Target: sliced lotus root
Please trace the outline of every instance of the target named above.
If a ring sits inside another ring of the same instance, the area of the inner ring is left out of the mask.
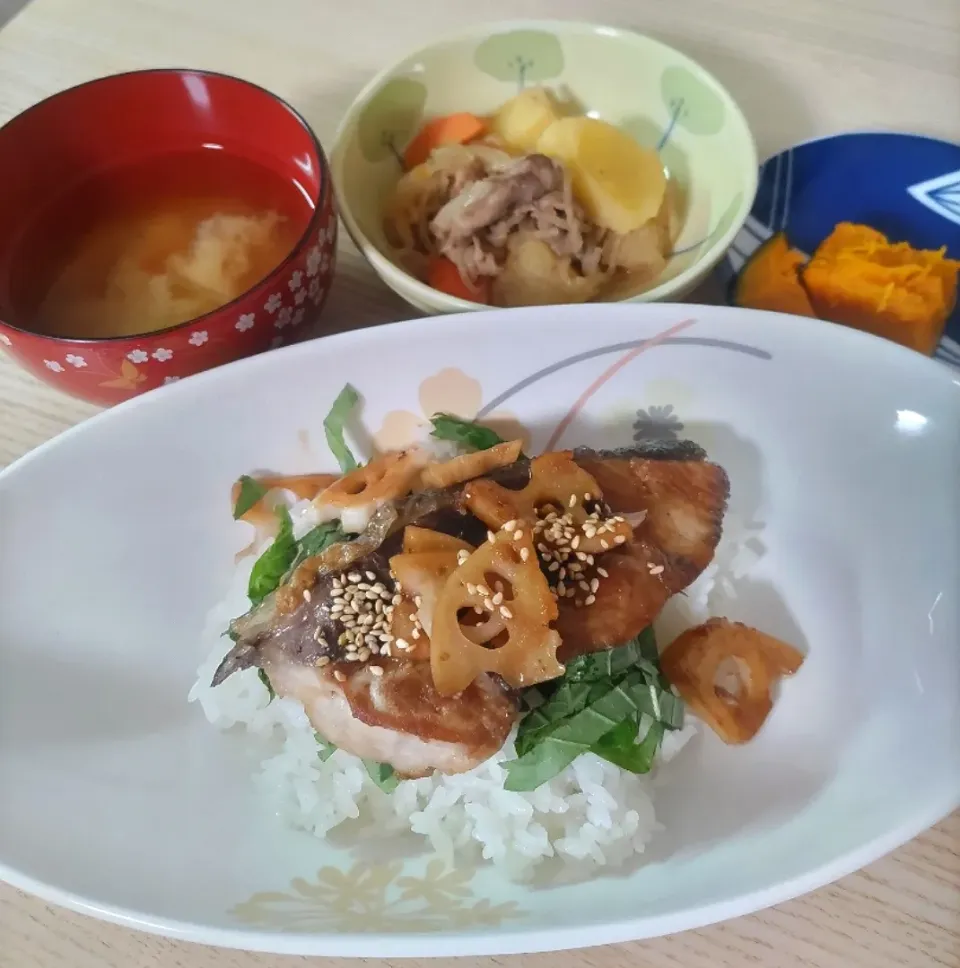
[[[464,488],[464,503],[467,509],[491,528],[500,528],[511,521],[537,522],[538,530],[545,532],[547,544],[566,545],[585,554],[598,554],[632,540],[634,530],[625,519],[619,516],[605,517],[601,511],[602,493],[595,479],[574,461],[569,450],[541,455],[531,461],[530,481],[522,490],[510,490],[489,479],[472,481]]]
[[[496,469],[514,463],[520,456],[522,445],[520,440],[501,443],[488,449],[458,456],[446,462],[427,466],[422,473],[422,485],[426,488],[444,488],[480,477]]]
[[[804,657],[798,650],[770,636],[741,624],[721,618],[715,618],[682,634],[668,646],[661,656],[661,665],[665,675],[694,713],[706,722],[728,744],[744,744],[756,735],[772,709],[771,687],[777,678],[794,674],[800,668]]]
[[[469,556],[448,579],[434,609],[431,641],[431,664],[435,686],[441,695],[454,695],[467,687],[483,672],[499,674],[510,686],[521,688],[561,676],[564,667],[556,659],[561,637],[548,626],[557,618],[557,605],[540,570],[530,527],[518,527],[515,531],[498,533]]]
[[[402,596],[393,608],[388,630],[392,638],[390,646],[390,654],[397,658],[415,661],[428,661],[430,654],[430,640],[419,619],[417,606],[411,597]]]
[[[433,551],[451,551],[455,553],[460,551],[473,552],[474,546],[469,543],[452,535],[413,525],[409,525],[404,529],[403,544],[403,552],[408,553],[415,553]]]
[[[463,553],[453,550],[440,550],[401,554],[390,558],[390,568],[399,586],[401,594],[404,598],[412,599],[416,607],[418,620],[427,634],[431,636],[436,604],[449,576],[457,570]]]
[[[425,453],[417,448],[405,451],[387,453],[348,473],[320,492],[313,501],[318,506],[344,509],[365,506],[373,502],[383,502],[404,497],[418,484],[421,471],[426,462]]]

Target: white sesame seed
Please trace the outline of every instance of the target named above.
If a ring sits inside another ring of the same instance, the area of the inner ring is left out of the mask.
[[[401,650],[405,651],[411,648],[409,644],[405,639],[401,638],[397,638],[395,641],[396,646]],[[417,631],[418,630],[414,629],[414,638],[418,637],[417,636]]]
[[[414,627],[411,634],[414,640],[421,638],[421,632],[419,628]]]
[[[561,579],[557,584],[557,591],[558,595],[563,596],[565,593],[565,584]]]
[[[579,580],[578,584],[581,589],[588,592],[591,590],[589,583],[584,580]]]
[[[587,606],[594,604],[596,600],[596,596],[592,594],[586,598],[585,603]]]
[[[556,572],[560,567],[559,561],[552,561],[548,566],[548,572]]]
[[[586,492],[585,493],[583,498],[584,502],[586,502],[590,501],[592,499],[592,495],[590,491]]]
[[[368,580],[372,582],[376,580],[376,576],[374,572],[370,571],[366,571],[365,576]]]
[[[604,550],[609,550],[610,546],[608,542],[604,540],[600,540],[602,541],[600,542],[601,546]]]
[[[346,675],[339,669],[334,671],[334,677],[338,682],[342,682],[346,681]]]
[[[490,543],[495,543],[496,539],[495,534],[491,531],[487,531],[487,538]]]
[[[516,526],[517,522],[515,519],[511,519],[511,520],[505,523],[502,527],[503,530],[508,531],[513,530]]]
[[[372,665],[369,667],[371,674],[377,677],[381,677],[384,673],[383,667]]]
[[[651,575],[660,575],[665,570],[663,565],[658,565],[655,567],[651,567],[650,572]]]
[[[596,593],[599,587],[599,579],[593,578],[590,583],[589,588],[592,593]]]
[[[520,541],[523,537],[523,530],[516,530],[513,534],[513,541]]]
[[[477,584],[477,593],[484,597],[489,597],[491,594],[490,590],[483,584]]]
[[[576,593],[575,589],[571,587],[566,590],[565,597],[570,598],[574,597]]]
[[[522,562],[527,562],[529,559],[529,550],[526,548],[520,548],[520,557]]]
[[[493,605],[499,606],[503,601],[503,593],[498,591],[493,595],[492,599]]]
[[[466,588],[469,594],[473,595],[477,593],[477,587],[475,584],[468,582],[466,584]]]
[[[361,581],[361,575],[357,572],[351,572],[346,576],[350,582],[356,583]]]
[[[569,499],[568,506],[573,509],[577,503],[576,495],[572,494]]]
[[[331,660],[329,656],[323,655],[316,660],[316,667],[323,667],[329,664]]]
[[[358,652],[358,657],[361,662],[367,661],[370,657],[371,653],[368,648],[363,648]]]
[[[507,606],[500,606],[500,612],[501,616],[506,619],[510,619],[514,616]]]
[[[605,578],[609,577],[609,574],[606,569],[598,566],[597,569],[597,574],[602,577]]]
[[[617,535],[614,539],[614,543],[617,545],[621,545],[626,542],[626,537],[622,535]]]

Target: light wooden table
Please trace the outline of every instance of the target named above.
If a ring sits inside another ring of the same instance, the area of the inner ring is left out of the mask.
[[[683,49],[716,73],[743,106],[765,156],[795,141],[843,129],[881,127],[908,130],[960,140],[960,0],[583,0],[486,0],[477,6],[443,0],[230,0],[36,0],[0,34],[0,123],[55,90],[101,75],[146,66],[196,66],[234,73],[264,84],[300,108],[328,144],[343,108],[372,71],[428,37],[470,20],[529,16],[576,17],[639,27]],[[745,968],[756,965],[785,968],[960,968],[960,818],[959,813],[892,856],[828,889],[752,917],[666,939],[582,952],[508,959],[469,959],[462,967],[496,964],[534,968]],[[60,911],[0,884],[0,968],[133,968],[168,965],[184,968],[261,968],[307,962],[197,947],[150,937]],[[42,386],[0,356],[0,467],[95,411]],[[324,322],[329,329],[361,326],[411,315],[375,278],[346,243]]]

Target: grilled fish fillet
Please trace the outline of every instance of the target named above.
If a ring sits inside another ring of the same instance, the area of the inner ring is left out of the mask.
[[[328,742],[359,757],[390,765],[402,777],[419,777],[438,771],[447,774],[468,772],[502,748],[518,716],[518,703],[490,676],[481,676],[457,697],[442,697],[434,690],[429,662],[381,660],[375,666],[344,662],[338,666],[309,667],[292,660],[278,648],[268,649],[263,666],[277,694],[300,700],[315,730]]]
[[[564,643],[560,651],[561,660],[623,644],[653,622],[670,597],[690,585],[711,562],[722,533],[722,522],[729,494],[729,480],[723,468],[703,460],[649,459],[631,456],[588,455],[583,452],[576,454],[577,463],[598,481],[606,503],[617,513],[645,512],[645,517],[634,529],[634,542],[599,559],[609,576],[600,583],[593,606],[579,609],[562,600],[556,626]]]

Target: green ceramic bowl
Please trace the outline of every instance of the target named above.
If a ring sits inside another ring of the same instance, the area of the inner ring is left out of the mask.
[[[623,29],[567,21],[523,21],[478,26],[425,47],[378,74],[358,96],[340,125],[332,155],[332,171],[341,216],[354,242],[386,284],[421,311],[440,313],[482,308],[477,304],[446,295],[417,280],[398,266],[382,229],[381,214],[400,174],[398,156],[425,118],[460,111],[488,114],[525,86],[545,85],[581,104],[586,112],[621,126],[643,144],[657,148],[680,199],[681,228],[666,270],[649,289],[624,301],[642,302],[678,299],[698,284],[722,257],[751,209],[757,182],[757,151],[744,116],[726,89],[695,61],[655,39]]]

